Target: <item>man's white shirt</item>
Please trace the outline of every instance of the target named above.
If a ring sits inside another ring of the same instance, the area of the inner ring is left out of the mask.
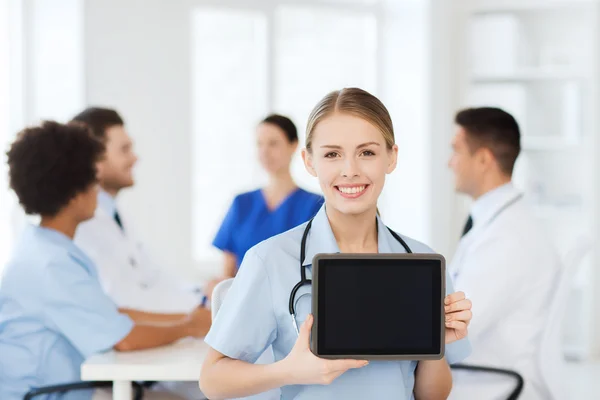
[[[474,202],[471,211],[474,226],[461,240],[449,268],[456,290],[464,291],[473,304],[473,318],[468,332],[473,348],[472,354],[464,363],[511,369],[521,372],[526,382],[522,399],[547,399],[547,377],[543,377],[540,368],[540,352],[548,350],[541,347],[543,333],[547,325],[554,292],[557,286],[561,270],[560,259],[528,207],[526,198],[509,183],[486,194]],[[491,397],[470,396],[471,392],[462,390],[460,380],[455,385],[455,392],[460,391],[464,399],[486,399]],[[558,332],[553,341],[557,347],[549,350],[557,352],[555,359],[560,359],[560,338]]]
[[[117,210],[114,198],[104,191],[100,191],[95,217],[79,225],[75,237],[75,242],[95,263],[102,286],[105,291],[119,307],[135,309],[150,312],[173,313],[186,313],[201,304],[201,294],[191,285],[186,284],[155,264],[152,258],[136,238],[134,227],[127,222],[126,216],[119,214],[123,229],[119,226],[114,217]]]

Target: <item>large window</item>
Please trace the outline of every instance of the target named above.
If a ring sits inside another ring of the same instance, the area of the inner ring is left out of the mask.
[[[8,173],[5,154],[9,144],[13,137],[16,126],[21,122],[22,115],[21,100],[21,84],[22,80],[20,64],[21,56],[20,30],[21,26],[21,3],[15,0],[0,2],[0,280],[2,271],[8,259],[14,239],[15,214],[18,209],[15,197],[8,189]]]
[[[80,111],[85,103],[84,78],[83,39],[83,0],[34,0],[31,8],[26,16],[29,22],[26,60],[30,75],[26,77],[27,87],[27,123],[35,123],[42,119],[54,119],[64,123]]]
[[[252,128],[260,117],[267,112],[266,19],[263,14],[251,11],[223,10],[203,10],[193,14],[193,50],[192,54],[193,76],[193,154],[192,158],[193,172],[193,196],[194,258],[199,261],[216,257],[216,251],[211,247],[212,238],[236,192],[251,189],[261,177],[253,150],[255,145]]]
[[[376,94],[377,66],[376,48],[377,44],[377,29],[375,15],[369,11],[350,11],[333,8],[311,8],[303,6],[284,6],[277,9],[275,21],[275,46],[274,57],[275,65],[274,78],[271,82],[274,88],[273,108],[291,117],[298,126],[302,144],[304,144],[304,133],[308,115],[316,103],[328,92],[345,87],[359,87]],[[299,184],[315,191],[319,190],[317,181],[306,173],[299,153],[293,165],[293,172]]]
[[[84,106],[83,33],[83,0],[33,0],[27,3],[20,0],[0,0],[0,273],[5,265],[14,242],[26,220],[17,202],[16,197],[8,188],[6,159],[5,153],[16,133],[26,125],[38,123],[41,119],[52,119],[64,122],[70,118]]]
[[[9,56],[9,21],[8,4],[2,1],[0,4],[0,142],[2,150],[6,148],[6,141],[8,137],[9,127],[9,71],[8,66],[10,61]],[[0,262],[0,273],[5,264],[11,242],[10,237],[8,205],[8,198],[5,157],[0,158]]]
[[[349,8],[342,2],[314,2],[309,7],[299,2],[278,6],[273,2],[252,7],[240,2],[240,7],[198,8],[192,17],[193,109],[194,130],[192,155],[193,163],[193,251],[196,262],[208,262],[216,259],[219,253],[211,247],[212,239],[236,193],[252,189],[266,180],[256,160],[254,127],[268,112],[277,112],[291,117],[298,127],[302,145],[306,120],[311,109],[321,97],[330,91],[344,87],[357,86],[376,93],[378,59],[377,54],[377,15],[372,4],[357,4]],[[318,192],[318,183],[305,171],[298,153],[292,167],[294,178],[302,187]]]

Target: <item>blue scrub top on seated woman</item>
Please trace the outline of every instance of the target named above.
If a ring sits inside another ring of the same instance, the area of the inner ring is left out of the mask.
[[[275,361],[283,360],[291,351],[298,336],[291,320],[288,307],[290,292],[300,279],[300,248],[301,240],[306,224],[262,242],[249,251],[205,340],[212,348],[232,359],[237,359],[252,363],[272,344]],[[352,399],[403,400],[412,399],[415,380],[416,361],[371,361],[367,367],[347,371],[330,385],[295,385],[282,387],[281,394],[283,400]],[[313,256],[319,253],[338,253],[339,249],[328,220],[324,206],[315,217],[306,245],[306,256],[304,264],[310,279]],[[406,253],[405,249],[391,234],[378,217],[378,253]],[[298,324],[302,324],[311,310],[311,288],[307,284],[298,291],[295,304]],[[471,348],[467,338],[446,345],[445,357],[449,363],[460,362],[470,354]],[[434,253],[424,244],[402,236],[414,253]],[[446,293],[451,295],[454,291],[450,277],[446,273]],[[410,330],[410,320],[406,327]],[[390,310],[384,310],[391,316]]]
[[[212,244],[221,250],[236,255],[237,268],[239,268],[245,254],[250,248],[266,239],[284,232],[308,221],[316,214],[323,203],[322,196],[298,188],[286,198],[273,210],[269,209],[261,189],[241,194],[236,196]]]
[[[68,237],[56,231],[37,226],[29,226],[23,233],[5,270],[0,285],[0,400],[20,400],[32,388],[76,382],[80,381],[80,370],[82,362],[92,354],[112,349],[114,345],[128,335],[134,324],[128,316],[119,313],[118,308],[103,291],[94,264]],[[87,400],[92,398],[91,390],[69,391],[60,397],[56,394],[36,396],[35,400]]]

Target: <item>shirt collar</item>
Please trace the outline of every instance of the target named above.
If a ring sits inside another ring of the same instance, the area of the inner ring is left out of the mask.
[[[475,226],[479,224],[484,223],[489,219],[492,218],[495,213],[509,201],[519,194],[519,193],[510,181],[507,183],[492,190],[486,193],[474,202],[471,208],[471,216],[473,220],[473,225]]]
[[[341,253],[338,246],[326,213],[326,206],[323,205],[312,221],[311,228],[307,238],[305,259],[302,265],[307,266],[311,265],[315,255],[321,253]],[[389,231],[385,225],[381,220],[377,215],[378,243],[378,253],[391,253],[390,238],[393,240]]]
[[[108,214],[108,215],[112,216],[117,212],[116,202],[115,198],[107,192],[102,189],[100,189],[98,193],[97,201],[98,203],[98,207]]]
[[[70,254],[81,261],[86,265],[90,265],[93,263],[86,254],[75,244],[73,240],[64,234],[56,230],[36,225],[30,225],[29,227],[32,237],[36,236],[61,248],[66,250]]]

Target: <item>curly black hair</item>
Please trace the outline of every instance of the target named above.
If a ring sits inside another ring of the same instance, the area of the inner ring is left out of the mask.
[[[45,121],[39,126],[26,128],[20,132],[8,151],[9,181],[26,213],[44,216],[54,216],[78,194],[87,190],[97,181],[96,163],[103,157],[105,148],[103,143],[92,135],[88,127],[80,124],[65,125],[52,121]]]

